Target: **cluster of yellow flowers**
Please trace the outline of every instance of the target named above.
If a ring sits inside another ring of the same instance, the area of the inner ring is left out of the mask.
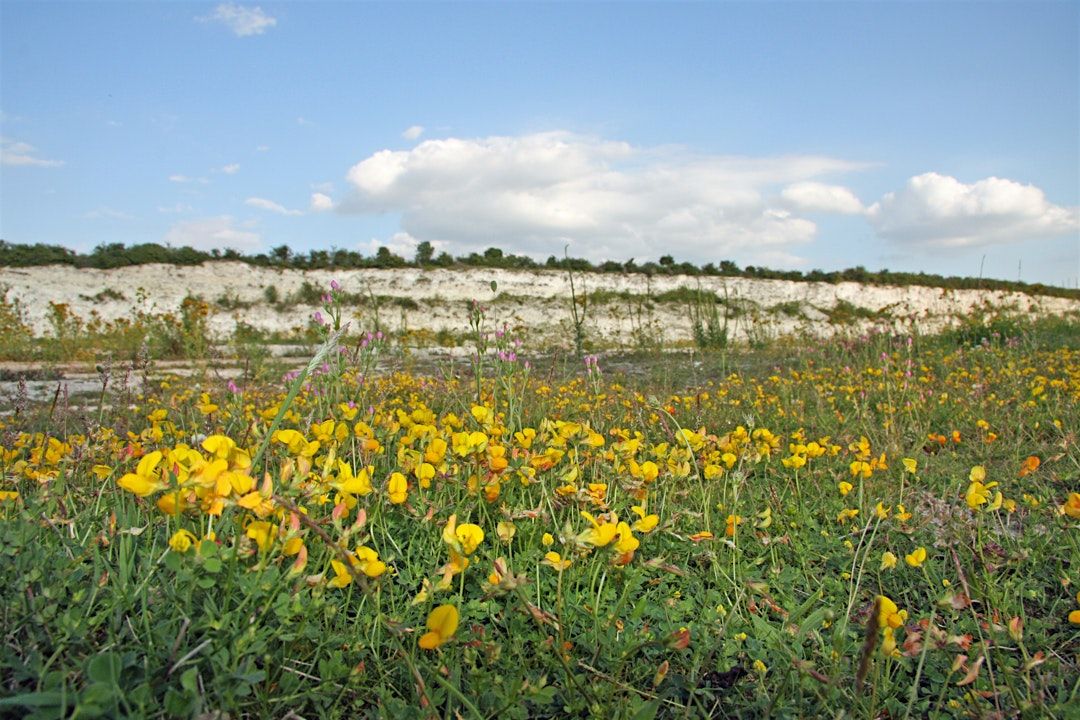
[[[371,380],[368,403],[332,402],[302,392],[285,414],[281,393],[218,397],[181,387],[166,398],[145,398],[144,426],[121,434],[106,427],[87,435],[14,434],[10,447],[0,447],[0,505],[19,502],[21,483],[47,484],[78,463],[88,463],[96,478],[113,481],[180,525],[168,542],[176,554],[234,537],[255,563],[290,557],[292,576],[306,572],[310,556],[318,567],[304,580],[338,590],[394,574],[398,556],[369,531],[368,516],[393,516],[440,540],[444,553],[422,581],[419,603],[461,581],[485,541],[511,544],[520,518],[566,521],[561,527],[546,525],[536,562],[561,574],[590,557],[620,568],[633,563],[661,535],[682,541],[736,545],[745,538],[768,538],[770,526],[790,523],[778,498],[749,506],[728,495],[715,526],[694,525],[693,514],[665,511],[664,498],[698,482],[725,486],[739,482],[797,483],[809,477],[826,485],[832,503],[813,510],[846,536],[865,521],[912,532],[920,506],[904,492],[933,470],[935,459],[971,445],[984,449],[1003,445],[988,421],[966,414],[966,424],[921,436],[902,458],[897,441],[837,439],[803,427],[841,422],[858,409],[861,396],[900,382],[910,411],[958,402],[961,389],[972,384],[971,372],[958,367],[946,378],[935,378],[925,365],[915,375],[855,373],[827,367],[750,381],[735,375],[691,393],[655,400],[614,385],[598,393],[580,381],[531,387],[544,408],[527,422],[492,403],[467,404],[438,412],[422,380],[405,374]],[[1005,476],[998,465],[974,465],[948,501],[971,518],[1001,518],[1040,501],[1025,484],[1046,472],[1033,454]],[[432,609],[422,647],[437,648],[455,633],[459,614],[451,604]],[[811,422],[785,395],[803,382],[821,389],[823,421]],[[880,569],[896,568],[900,554],[908,566],[934,568],[926,547],[910,543],[881,554]],[[1080,381],[1064,384],[1047,373],[1024,402],[1045,403],[1055,392],[1080,397]],[[882,595],[880,624],[893,651],[892,631],[901,628],[907,614]],[[1080,520],[1080,493],[1042,498],[1065,517]],[[504,564],[486,577],[490,586],[510,589],[515,577]],[[701,418],[728,416],[749,417],[741,424],[711,431]],[[989,387],[995,376],[987,371],[977,381]],[[281,428],[270,434],[266,427],[280,415]],[[757,425],[753,417],[766,418],[776,431]],[[985,408],[1017,400],[994,397]],[[1078,363],[1072,356],[1057,360],[1066,368]],[[890,417],[900,411],[883,405],[877,410]],[[543,498],[540,506],[522,504],[533,497]]]

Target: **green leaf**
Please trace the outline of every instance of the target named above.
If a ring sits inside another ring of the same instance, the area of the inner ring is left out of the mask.
[[[206,572],[213,574],[220,572],[222,568],[222,561],[216,557],[205,558],[203,566]]]
[[[181,687],[190,692],[197,693],[197,679],[198,671],[197,667],[191,667],[183,672],[180,679]]]
[[[656,716],[659,709],[659,701],[649,701],[638,706],[631,717],[635,720],[653,720]]]
[[[0,708],[17,707],[56,707],[61,705],[63,697],[61,691],[46,691],[42,692],[30,692],[6,698],[0,698]]]
[[[88,662],[87,669],[87,676],[92,682],[105,684],[109,686],[118,684],[122,668],[122,662],[119,655],[110,652],[97,655]]]
[[[115,692],[112,684],[96,682],[87,686],[80,695],[78,705],[78,716],[95,717],[104,714],[107,709],[115,704]]]
[[[245,683],[256,684],[265,680],[267,674],[262,669],[245,673],[235,673],[231,676],[237,681]]]

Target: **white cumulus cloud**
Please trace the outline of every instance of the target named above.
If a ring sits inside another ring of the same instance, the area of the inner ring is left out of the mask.
[[[7,138],[0,138],[0,164],[10,166],[51,167],[58,167],[64,165],[64,161],[42,158],[37,155],[37,150],[34,146],[24,142],[17,141]]]
[[[302,215],[303,211],[289,209],[273,201],[259,197],[250,197],[245,200],[245,204],[249,206],[258,208],[279,214],[289,216],[295,216]]]
[[[230,248],[239,251],[251,251],[259,249],[261,245],[261,238],[259,234],[250,229],[251,223],[245,223],[238,226],[229,215],[196,219],[177,223],[164,236],[165,243],[174,246],[189,246],[196,249],[206,250]]]
[[[412,259],[416,253],[416,248],[420,241],[404,232],[396,232],[387,240],[373,238],[366,243],[359,243],[356,248],[367,255],[374,256],[380,247],[385,247],[392,253],[406,259]],[[439,250],[439,244],[433,243],[436,249]]]
[[[214,22],[226,25],[237,37],[245,37],[262,34],[268,29],[275,26],[277,22],[276,18],[268,15],[258,6],[250,7],[231,2],[218,4],[210,15],[197,18],[200,22]]]
[[[896,242],[945,247],[971,247],[1059,236],[1080,231],[1080,213],[1076,207],[1062,207],[1049,202],[1041,189],[1009,179],[989,177],[968,185],[953,177],[931,172],[910,178],[902,189],[888,193],[867,209],[867,217],[880,236]]]
[[[232,163],[226,165],[221,168],[221,172],[230,175],[236,174],[240,169],[240,163]]]
[[[787,250],[814,239],[816,224],[791,212],[791,208],[768,201],[780,187],[863,168],[861,164],[823,156],[742,157],[692,154],[677,148],[639,148],[626,143],[558,131],[523,136],[428,140],[407,151],[381,150],[353,166],[346,175],[353,192],[338,205],[339,212],[401,214],[401,230],[413,239],[448,242],[458,252],[494,245],[538,256],[561,253],[564,244],[571,243],[575,253],[595,259],[624,258],[652,259],[668,253],[701,263],[731,257],[757,262],[768,253],[798,262]]]
[[[790,185],[782,191],[781,196],[790,206],[797,210],[805,212],[820,212],[844,214],[860,214],[865,211],[862,203],[851,190],[845,187],[810,181],[805,181]]]
[[[321,192],[316,192],[311,195],[310,204],[310,209],[315,212],[322,212],[330,210],[333,208],[333,202],[331,197]]]
[[[409,140],[416,140],[422,135],[425,129],[423,126],[417,125],[413,125],[402,132],[402,138]]]

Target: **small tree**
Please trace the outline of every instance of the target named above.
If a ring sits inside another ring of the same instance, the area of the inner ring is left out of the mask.
[[[405,263],[404,259],[393,253],[387,246],[380,246],[377,250],[373,263],[374,267],[383,268],[402,267]]]
[[[414,261],[416,265],[421,267],[432,264],[434,253],[434,247],[431,242],[425,240],[419,243],[416,248]]]
[[[288,246],[283,244],[272,249],[271,252],[271,256],[277,265],[285,266],[289,264],[292,257],[292,250]]]
[[[484,265],[491,267],[499,267],[503,264],[504,254],[501,249],[494,247],[490,247],[485,250],[483,255],[484,259]]]

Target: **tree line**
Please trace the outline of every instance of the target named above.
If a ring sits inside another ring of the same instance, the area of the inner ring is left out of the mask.
[[[26,267],[60,264],[83,268],[107,269],[155,263],[179,265],[193,265],[220,260],[240,261],[256,266],[297,269],[431,268],[478,267],[528,270],[547,269],[603,273],[634,273],[648,276],[681,275],[705,277],[733,277],[835,283],[848,281],[868,284],[1013,291],[1035,295],[1080,298],[1080,290],[1040,284],[982,278],[946,276],[922,272],[869,271],[863,265],[837,271],[809,270],[777,270],[751,265],[741,267],[727,259],[701,265],[677,261],[669,254],[654,261],[639,263],[634,260],[594,262],[581,258],[549,256],[543,263],[526,256],[507,253],[496,247],[455,257],[446,252],[436,253],[432,243],[424,241],[419,244],[412,259],[406,259],[384,246],[368,257],[355,250],[336,248],[296,252],[286,245],[276,246],[266,253],[244,254],[232,249],[204,251],[185,246],[173,247],[150,242],[128,246],[121,243],[100,244],[87,254],[57,245],[11,243],[0,239],[0,267]]]

